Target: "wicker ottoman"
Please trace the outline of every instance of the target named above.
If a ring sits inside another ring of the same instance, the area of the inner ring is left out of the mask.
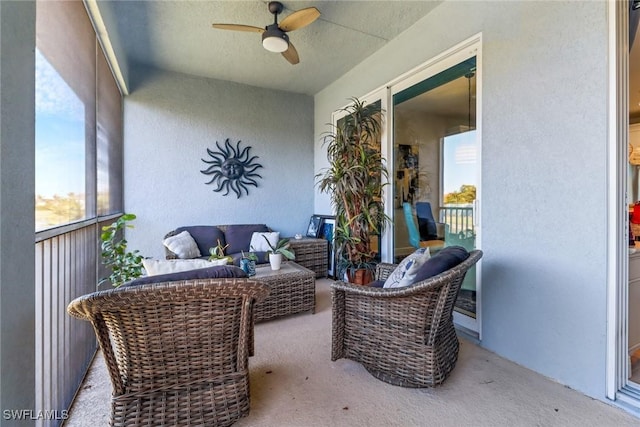
[[[272,270],[268,264],[256,266],[256,275],[252,278],[265,284],[271,289],[267,298],[255,306],[255,322],[272,319],[281,316],[307,311],[315,312],[315,279],[316,273],[291,261],[283,262],[280,270]]]

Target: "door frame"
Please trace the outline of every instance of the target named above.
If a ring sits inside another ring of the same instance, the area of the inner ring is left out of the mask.
[[[629,382],[628,327],[629,315],[628,268],[628,224],[627,176],[629,129],[629,30],[628,25],[629,17],[628,2],[610,1],[607,3],[608,21],[608,133],[607,156],[608,175],[607,196],[607,334],[605,387],[606,397],[624,406],[640,409],[640,385]]]
[[[472,57],[476,56],[476,134],[478,151],[477,164],[477,178],[476,201],[474,205],[474,219],[476,230],[476,248],[481,248],[482,243],[481,216],[482,184],[482,76],[482,33],[479,33],[464,41],[390,82],[386,85],[387,95],[386,125],[388,165],[395,165],[395,160],[393,156],[394,137],[393,126],[393,95],[406,89]],[[474,336],[481,340],[482,336],[481,320],[482,316],[482,262],[475,265],[476,271],[476,317],[473,318],[454,311],[454,322]],[[393,196],[395,191],[394,182],[392,179],[385,196],[385,209],[387,214],[393,218],[394,209]],[[386,250],[390,257],[394,250],[393,245],[394,225],[385,235]]]
[[[393,145],[393,105],[392,100],[393,94],[401,90],[440,72],[472,56],[476,56],[476,133],[478,140],[478,171],[475,213],[476,229],[476,247],[481,248],[482,233],[481,228],[481,211],[482,183],[481,177],[482,105],[482,33],[478,33],[416,67],[358,98],[368,104],[380,100],[384,119],[381,138],[381,153],[388,166],[395,164]],[[475,265],[477,278],[476,290],[477,294],[475,319],[454,312],[454,321],[457,325],[462,327],[473,336],[482,339],[481,316],[482,300],[481,293],[482,261]],[[394,227],[393,222],[385,230],[381,238],[381,261],[393,263],[394,243],[393,245]],[[385,207],[385,212],[393,221],[394,211],[394,180],[388,177],[387,182],[383,182],[383,199]],[[339,110],[332,112],[331,122],[334,126],[344,113]],[[349,105],[345,104],[342,108]]]

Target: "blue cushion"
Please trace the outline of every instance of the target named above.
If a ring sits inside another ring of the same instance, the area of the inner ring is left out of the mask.
[[[223,266],[216,266],[199,269],[190,270],[174,273],[142,277],[129,282],[123,285],[122,287],[134,286],[152,283],[168,282],[195,279],[222,278],[242,278],[247,277],[246,273],[238,267],[229,265],[225,265]]]
[[[372,282],[371,282],[368,284],[366,286],[378,288],[383,288],[385,281],[381,280],[376,280]]]
[[[177,232],[188,231],[195,241],[202,256],[208,259],[209,253],[210,255],[209,249],[218,245],[218,238],[223,246],[226,244],[225,235],[217,226],[211,226],[188,226],[180,227],[176,229]],[[228,254],[226,250],[224,254]]]
[[[444,248],[434,255],[421,266],[412,282],[415,283],[437,275],[450,269],[456,266],[468,258],[469,252],[461,246],[450,246]]]
[[[267,257],[267,252],[250,252],[254,254],[258,257],[258,260],[256,261],[256,265],[269,263],[269,261]],[[229,254],[229,256],[231,256],[233,260],[232,264],[238,266],[240,265],[240,261],[242,257],[242,253],[241,252],[239,253]],[[248,255],[247,251],[244,255]]]
[[[225,252],[227,254],[234,254],[239,253],[242,251],[249,252],[251,239],[254,232],[268,232],[269,230],[267,226],[263,224],[247,224],[245,225],[228,225],[225,231],[226,244],[229,245]]]

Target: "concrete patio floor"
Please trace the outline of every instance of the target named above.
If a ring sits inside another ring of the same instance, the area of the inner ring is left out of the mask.
[[[386,384],[374,378],[359,364],[348,360],[330,361],[331,324],[331,310],[329,294],[329,280],[321,279],[316,282],[316,314],[304,313],[257,324],[255,331],[256,354],[250,359],[251,413],[237,422],[235,426],[289,426],[294,427],[317,426],[404,426],[588,426],[601,427],[640,426],[640,419],[619,407],[591,398],[487,351],[469,339],[461,337],[461,349],[456,368],[443,385],[432,389],[407,389]],[[109,424],[111,387],[102,357],[98,352],[64,427],[91,427]]]

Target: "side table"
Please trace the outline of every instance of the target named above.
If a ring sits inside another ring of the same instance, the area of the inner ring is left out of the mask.
[[[317,278],[327,277],[328,273],[328,242],[324,239],[320,239],[303,237],[302,239],[296,239],[290,236],[290,246],[295,252],[295,262],[300,265],[315,272]]]

